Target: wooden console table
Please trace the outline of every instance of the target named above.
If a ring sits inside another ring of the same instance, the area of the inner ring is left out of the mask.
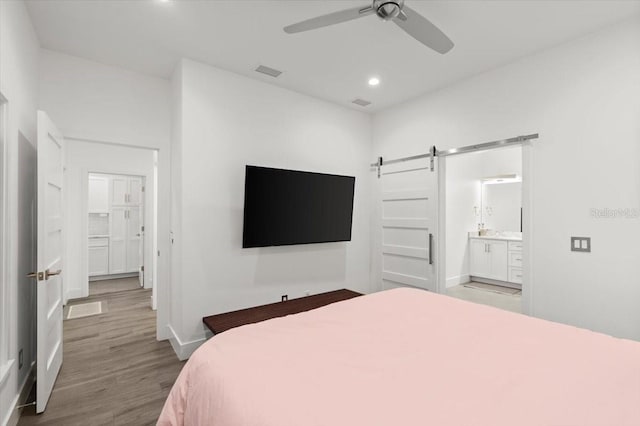
[[[307,311],[337,302],[350,299],[363,294],[345,289],[333,291],[289,300],[235,311],[204,317],[203,322],[214,334],[218,334],[232,328],[248,324],[255,323],[270,319]]]

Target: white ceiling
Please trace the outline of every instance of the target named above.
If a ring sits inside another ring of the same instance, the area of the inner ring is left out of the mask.
[[[373,16],[309,32],[290,35],[283,33],[282,26],[344,8],[367,5],[369,1],[257,0],[214,1],[176,0],[166,3],[156,0],[40,0],[26,2],[42,47],[169,79],[178,58],[186,57],[340,104],[373,112],[572,39],[640,13],[640,1],[591,0],[517,1],[432,1],[406,0],[409,5],[440,27],[457,44],[449,54],[441,55],[430,50],[411,38],[392,23],[384,22]],[[285,71],[278,79],[257,74],[253,70],[259,63]],[[372,101],[372,106],[361,108],[349,102],[358,97]],[[368,77],[378,75],[383,83],[373,89],[367,85]]]

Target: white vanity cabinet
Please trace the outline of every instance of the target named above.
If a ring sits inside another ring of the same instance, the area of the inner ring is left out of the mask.
[[[508,264],[509,270],[508,281],[513,283],[522,284],[522,278],[523,274],[522,269],[522,241],[510,241],[508,244]]]
[[[475,277],[486,278],[495,280],[508,281],[508,264],[507,260],[508,246],[508,241],[484,239],[470,239],[470,275]]]

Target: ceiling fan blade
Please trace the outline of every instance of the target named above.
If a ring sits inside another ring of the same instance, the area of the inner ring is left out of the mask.
[[[432,23],[424,17],[412,9],[405,5],[402,10],[402,14],[392,20],[407,33],[428,47],[442,54],[446,53],[454,47],[454,43],[439,29]]]
[[[340,23],[352,20],[369,15],[374,13],[374,9],[371,7],[359,7],[336,12],[310,19],[284,27],[284,32],[291,34],[315,29]]]

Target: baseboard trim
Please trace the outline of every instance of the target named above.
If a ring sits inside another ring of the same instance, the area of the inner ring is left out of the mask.
[[[522,285],[520,284],[504,281],[478,277],[472,276],[474,277],[470,277],[472,282],[473,281],[488,284],[511,288],[516,289],[522,289]]]
[[[3,425],[8,426],[16,426],[18,423],[23,409],[17,409],[18,406],[25,404],[32,388],[35,383],[35,362],[31,364],[29,372],[21,385],[19,393],[12,402],[10,406],[10,411],[7,416]]]
[[[80,289],[71,289],[66,292],[65,297],[66,302],[70,300],[82,298],[86,297],[88,296],[84,295],[82,290]]]
[[[446,288],[454,287],[454,286],[467,283],[470,281],[470,277],[467,273],[466,275],[462,275],[451,277],[446,279]]]
[[[130,273],[123,273],[119,274],[105,275],[93,276],[89,277],[89,282],[108,280],[115,279],[129,278],[138,277],[140,273],[136,272],[132,272]]]
[[[206,337],[191,341],[187,342],[182,342],[176,333],[170,325],[168,325],[167,328],[170,335],[168,339],[170,341],[171,345],[179,360],[183,361],[188,359],[193,353],[197,349],[206,341]]]

